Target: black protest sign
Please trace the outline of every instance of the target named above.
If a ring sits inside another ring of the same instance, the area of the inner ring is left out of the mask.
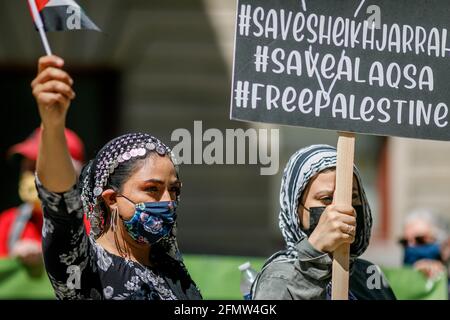
[[[448,31],[450,24],[450,2],[446,0],[291,0],[276,1],[255,0],[239,0],[237,9],[235,54],[232,87],[231,119],[282,124],[372,134],[439,140],[450,140],[450,42]]]

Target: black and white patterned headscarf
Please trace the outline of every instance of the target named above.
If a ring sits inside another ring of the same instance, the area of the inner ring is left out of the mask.
[[[336,167],[337,159],[337,153],[334,147],[326,145],[313,145],[302,149],[293,154],[287,164],[282,178],[280,194],[280,199],[279,226],[286,243],[286,249],[278,252],[271,256],[266,262],[263,268],[264,269],[270,264],[276,262],[292,262],[298,260],[298,252],[295,246],[302,238],[307,238],[307,234],[301,229],[297,210],[300,199],[310,180],[319,173],[327,169]],[[368,246],[371,233],[372,221],[371,210],[366,196],[358,169],[354,166],[354,171],[358,184],[364,215],[364,225],[357,225],[358,231],[355,240],[351,245],[350,259],[353,261],[358,257],[364,253]],[[253,286],[253,291],[256,287],[256,284],[258,277]]]
[[[83,205],[83,209],[90,222],[91,228],[90,235],[96,239],[103,232],[108,214],[101,200],[101,195],[108,183],[111,175],[113,175],[115,170],[125,163],[133,159],[139,158],[143,159],[149,156],[151,152],[163,157],[167,155],[173,163],[178,177],[179,170],[178,164],[170,148],[158,139],[148,134],[142,133],[132,133],[120,136],[110,141],[98,152],[96,157],[92,160],[84,167],[80,176],[81,197]],[[164,251],[168,253],[177,260],[181,259],[176,240],[176,225],[175,225],[170,236],[158,242],[158,246],[162,247]]]

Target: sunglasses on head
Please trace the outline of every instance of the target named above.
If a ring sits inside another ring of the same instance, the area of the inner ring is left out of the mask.
[[[417,236],[413,238],[415,239],[414,240],[416,245],[423,245],[428,243],[425,236]],[[399,244],[400,244],[405,247],[408,246],[409,242],[408,239],[402,238],[403,239],[399,239]]]

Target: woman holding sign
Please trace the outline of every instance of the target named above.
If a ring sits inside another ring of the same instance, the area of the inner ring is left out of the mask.
[[[281,184],[279,225],[287,246],[286,250],[278,252],[268,259],[253,285],[252,290],[252,299],[331,299],[332,251],[344,244],[350,244],[350,284],[349,299],[396,299],[380,269],[369,262],[358,258],[366,249],[369,243],[372,223],[371,211],[362,185],[358,170],[354,168],[353,197],[353,206],[338,206],[333,204],[333,197],[335,189],[336,148],[324,145],[314,145],[298,151],[291,157],[285,169]]]
[[[78,182],[69,154],[64,132],[66,117],[71,101],[76,96],[71,87],[74,81],[61,69],[65,63],[59,58],[52,55],[40,59],[38,75],[32,83],[33,93],[37,102],[42,123],[42,137],[37,165],[36,182],[44,213],[43,242],[43,252],[46,269],[58,299],[147,299],[152,300],[201,299],[200,293],[183,264],[176,240],[176,210],[181,188],[176,165],[170,150],[163,142],[152,136],[140,133],[123,135],[107,143],[83,169]],[[88,214],[91,224],[91,231],[89,237],[83,229],[83,213]]]

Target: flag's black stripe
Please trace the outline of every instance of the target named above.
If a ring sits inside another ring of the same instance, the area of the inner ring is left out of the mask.
[[[56,6],[54,7],[46,7],[41,11],[41,15],[44,25],[46,31],[71,31],[87,29],[95,30],[99,31],[99,29],[89,18],[81,9],[80,25],[79,23],[80,28],[78,29],[72,27],[70,22],[73,21],[73,10],[68,10],[71,6]],[[68,27],[71,25],[72,29]]]

